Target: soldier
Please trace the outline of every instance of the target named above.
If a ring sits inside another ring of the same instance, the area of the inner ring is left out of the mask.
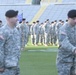
[[[56,22],[52,22],[51,25],[51,30],[50,28],[51,32],[50,30],[51,34],[51,43],[52,45],[56,45],[57,38],[56,40],[57,36],[56,38],[56,23],[58,22],[54,21]]]
[[[17,20],[17,16],[18,12],[19,11],[9,10],[5,13],[7,24],[0,28],[0,75],[20,75],[19,70],[19,66],[20,52],[21,47],[20,40],[20,36],[19,32],[16,27]]]
[[[33,23],[30,29],[31,35],[31,41],[32,45],[36,45],[36,37],[35,30],[36,22],[33,22]]]
[[[20,29],[21,33],[20,31],[21,35],[21,44],[22,42],[21,46],[22,45],[21,51],[22,49],[23,51],[26,44],[26,27],[25,20],[27,19],[23,18],[22,21],[21,26],[20,24]]]
[[[40,32],[39,25],[40,27],[39,21],[36,21],[35,31],[36,37],[36,45],[38,45],[39,41],[39,30]]]
[[[55,20],[54,23],[53,32],[55,33],[53,34],[54,36],[53,40],[54,38],[54,44],[56,47],[57,43],[57,39],[56,28],[57,20]]]
[[[22,22],[19,22],[16,27],[21,33],[20,27]]]
[[[67,20],[66,20],[65,24],[69,21]]]
[[[61,24],[64,25],[64,21],[63,20]]]
[[[49,35],[50,31],[49,33],[50,29],[50,23],[48,18],[47,21],[45,23],[45,45],[46,47],[49,43]]]
[[[45,36],[44,38],[45,31],[45,27],[43,23],[41,23],[40,28],[40,43],[43,45],[45,41],[44,40]]]
[[[50,27],[50,34],[49,32],[50,41],[49,41],[52,46],[53,44],[53,39],[52,34],[53,36],[52,31],[52,24],[55,22],[51,22]]]
[[[59,35],[59,45],[57,59],[57,65],[58,75],[76,75],[76,10],[70,10],[68,13],[68,22],[60,28]]]
[[[56,24],[56,30],[57,40],[59,43],[59,30],[61,26],[62,28],[62,20],[58,20],[60,21]]]
[[[26,25],[26,45],[27,45],[29,38],[30,31],[29,26],[29,22],[27,20]]]
[[[2,23],[1,19],[0,22],[0,28],[3,26]]]

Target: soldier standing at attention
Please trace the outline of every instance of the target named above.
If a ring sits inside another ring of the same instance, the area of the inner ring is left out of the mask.
[[[57,46],[57,39],[56,28],[57,21],[55,19],[53,27],[53,45]]]
[[[40,28],[40,41],[41,45],[44,45],[45,41],[45,40],[44,37],[45,39],[44,33],[45,35],[45,27],[43,23],[41,23]]]
[[[45,27],[45,46],[47,46],[48,45],[50,40],[49,39],[50,28],[50,24],[49,19],[47,19]]]
[[[29,28],[29,22],[27,20],[26,25],[26,46],[29,40],[30,29]]]
[[[0,28],[0,75],[20,75],[19,70],[19,66],[20,52],[21,47],[20,42],[20,36],[19,32],[16,27],[17,20],[17,16],[18,12],[19,11],[9,10],[5,13],[7,24]]]
[[[56,65],[57,64],[58,75],[76,75],[76,10],[70,10],[68,13],[68,21],[69,22],[65,23],[66,24],[62,26],[59,31],[59,49],[58,47],[59,51],[58,49],[57,61]]]
[[[40,26],[39,21],[36,21],[35,31],[36,37],[36,45],[38,45],[39,41],[39,36]]]
[[[23,17],[22,22],[20,26],[21,39],[21,42],[22,48],[20,49],[24,50],[26,43],[26,23],[25,25],[26,19],[24,18]]]
[[[61,26],[62,28],[62,20],[58,20],[60,21],[56,24],[56,30],[57,40],[59,44],[59,30]]]
[[[34,23],[32,24],[30,29],[31,35],[31,41],[32,45],[36,45],[36,37],[35,30],[36,22],[32,22]]]

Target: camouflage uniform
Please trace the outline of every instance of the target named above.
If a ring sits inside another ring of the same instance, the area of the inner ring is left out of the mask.
[[[30,29],[31,35],[31,40],[32,44],[36,45],[36,38],[35,29],[35,25],[32,25]]]
[[[29,39],[29,35],[30,31],[29,32],[29,27],[26,23],[25,27],[26,33],[25,35],[26,39],[25,37],[26,42],[26,46],[27,44]]]
[[[74,50],[76,50],[76,26],[71,26],[71,25],[67,23],[68,24],[66,24],[60,28],[59,35],[59,48],[57,58],[57,63],[58,75],[76,75],[76,55],[75,57],[76,53],[75,55]]]
[[[20,27],[21,39],[21,45],[22,49],[24,49],[26,42],[26,25],[25,24],[21,24]]]
[[[21,47],[20,40],[20,35],[17,29],[15,28],[11,29],[8,25],[6,25],[1,28],[0,29],[0,68],[5,68],[4,72],[1,72],[0,75],[20,75],[19,70],[19,65],[20,51]]]
[[[53,24],[50,26],[51,30],[50,28],[51,40],[51,44],[57,45],[56,44],[57,40],[56,33],[56,24]]]
[[[49,40],[50,41],[49,39],[50,29],[50,23],[46,23],[45,28],[45,44],[49,44]]]
[[[45,42],[45,36],[44,38],[45,30],[45,26],[43,25],[41,26],[40,27],[40,43],[44,44]]]
[[[39,34],[40,28],[39,24],[36,24],[35,28],[36,40],[36,44],[40,43],[39,42]]]
[[[62,25],[60,22],[56,24],[56,32],[57,38],[59,41],[59,30]]]

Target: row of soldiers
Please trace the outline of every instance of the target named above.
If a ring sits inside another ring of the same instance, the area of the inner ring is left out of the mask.
[[[52,45],[57,45],[58,43],[59,27],[60,28],[64,23],[65,22],[61,20],[60,19],[58,23],[57,20],[54,21],[50,23],[49,19],[48,18],[45,22],[40,24],[39,21],[33,22],[33,23],[30,28],[31,36],[31,41],[33,45],[38,45],[38,43],[41,43],[43,45],[44,44],[46,46],[51,44]],[[67,19],[66,22],[68,21]]]
[[[31,35],[31,41],[32,45],[33,45],[37,46],[40,42],[41,45],[46,45],[44,46],[51,45],[58,45],[58,40],[59,36],[58,38],[59,33],[59,29],[64,23],[65,22],[61,20],[60,19],[58,23],[57,20],[53,21],[50,23],[49,19],[48,19],[43,23],[40,24],[39,20],[35,22],[34,21],[32,25],[30,25],[28,21],[27,22],[25,18],[24,18],[21,20],[23,21],[18,24],[16,25],[18,26],[16,26],[19,31],[20,31],[21,37],[21,44],[23,49],[25,46],[25,44],[26,46],[29,40],[29,36]],[[0,19],[0,27],[2,27],[2,22]],[[68,21],[67,19],[66,22]]]
[[[50,23],[49,19],[48,19],[43,23],[40,24],[39,20],[35,22],[34,21],[32,25],[29,25],[29,22],[25,20],[27,19],[23,18],[22,21],[23,22],[20,22],[17,26],[18,30],[20,31],[22,40],[21,41],[22,45],[22,49],[26,44],[27,46],[27,44],[29,40],[29,36],[31,35],[31,41],[32,45],[33,45],[37,46],[40,42],[41,45],[46,45],[44,46],[51,45],[57,45],[58,43],[59,27],[60,28],[64,23],[65,22],[61,20],[60,19],[58,23],[57,20],[54,21]],[[67,20],[66,21],[67,23]]]

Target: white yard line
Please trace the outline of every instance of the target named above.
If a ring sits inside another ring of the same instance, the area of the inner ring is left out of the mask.
[[[28,52],[57,52],[57,48],[56,50],[47,49],[49,50],[28,50]]]

